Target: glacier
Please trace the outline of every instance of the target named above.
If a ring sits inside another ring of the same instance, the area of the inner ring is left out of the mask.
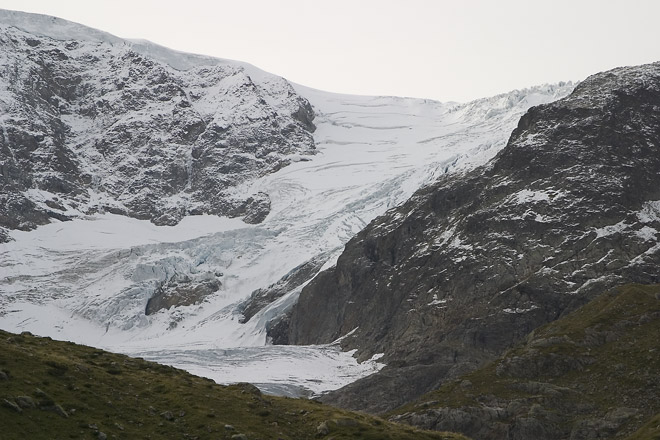
[[[332,266],[346,242],[371,220],[408,199],[418,189],[445,174],[464,172],[486,163],[502,149],[521,115],[531,106],[556,100],[573,91],[574,83],[533,87],[467,103],[440,102],[413,98],[340,95],[293,84],[295,91],[312,103],[317,128],[313,134],[317,155],[292,157],[292,163],[271,174],[252,178],[231,189],[238,199],[265,192],[271,200],[271,212],[260,225],[212,215],[187,216],[176,226],[157,226],[147,221],[107,213],[81,216],[69,222],[55,221],[31,231],[10,231],[11,242],[0,244],[0,328],[17,332],[24,331],[90,345],[179,367],[222,383],[251,382],[274,394],[308,395],[336,389],[383,368],[377,357],[360,363],[336,344],[317,346],[273,346],[266,335],[266,324],[292,306],[305,283],[296,287],[244,322],[239,307],[255,290],[268,287],[299,266],[313,259],[321,259],[318,271]],[[128,41],[61,20],[45,18],[42,24],[5,11],[0,18],[19,28],[57,38],[78,38],[116,45],[130,45],[134,50],[183,71],[203,65],[239,66],[264,88],[283,81],[248,64],[177,52],[145,41]],[[217,279],[220,289],[200,302],[145,315],[146,304],[163,283],[180,279],[202,282]],[[50,196],[32,189],[32,199]]]

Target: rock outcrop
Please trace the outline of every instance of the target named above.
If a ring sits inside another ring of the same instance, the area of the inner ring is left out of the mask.
[[[356,349],[360,360],[383,352],[386,369],[323,398],[327,401],[346,407],[376,412],[387,411],[490,361],[526,337],[533,329],[567,314],[610,287],[627,282],[652,283],[660,282],[660,245],[657,240],[660,217],[660,63],[636,67],[621,68],[592,76],[580,84],[570,96],[554,103],[533,107],[523,116],[505,148],[487,165],[464,174],[449,176],[417,192],[408,202],[378,218],[347,244],[335,267],[318,275],[302,292],[292,312],[288,330],[288,342],[298,344],[326,343],[346,335],[341,344],[347,349]]]

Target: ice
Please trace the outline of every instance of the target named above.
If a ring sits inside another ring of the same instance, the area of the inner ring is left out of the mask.
[[[185,369],[197,375],[210,378],[220,383],[252,382],[266,392],[296,396],[300,395],[319,394],[326,390],[339,388],[352,382],[357,377],[366,376],[379,370],[385,365],[378,362],[377,356],[359,364],[352,358],[353,351],[344,352],[336,345],[306,346],[271,346],[240,347],[221,349],[210,349],[206,347],[196,350],[185,346],[178,350],[172,349],[165,352],[158,350],[137,351],[132,354],[151,360]],[[259,377],[267,382],[258,381]]]
[[[34,231],[12,231],[12,237],[23,246],[50,250],[55,252],[88,249],[110,249],[127,248],[154,243],[172,243],[190,240],[219,232],[251,227],[238,219],[229,219],[210,215],[188,216],[175,226],[157,226],[149,222],[112,214],[97,214],[83,219],[76,219],[69,222],[55,222],[41,227]],[[13,247],[18,244],[9,243],[5,245],[11,253]]]

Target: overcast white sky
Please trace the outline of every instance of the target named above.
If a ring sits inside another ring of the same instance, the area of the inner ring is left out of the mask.
[[[0,8],[55,15],[127,38],[143,38],[174,49],[245,61],[295,82],[328,91],[359,94],[410,96],[448,101],[464,101],[543,83],[583,79],[592,73],[623,65],[641,64],[660,60],[660,1],[656,0],[397,0],[234,0],[228,1],[102,0],[0,0]]]

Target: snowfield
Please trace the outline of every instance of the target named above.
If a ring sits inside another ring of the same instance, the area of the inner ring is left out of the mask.
[[[319,154],[305,157],[279,171],[248,182],[235,189],[238,197],[263,192],[271,198],[271,212],[263,223],[249,226],[240,220],[208,216],[187,217],[176,226],[156,226],[148,222],[110,214],[99,214],[84,219],[48,224],[30,232],[12,231],[13,242],[0,244],[0,327],[13,332],[27,331],[59,339],[69,340],[176,366],[221,383],[244,381],[255,383],[270,393],[294,395],[320,393],[346,385],[384,366],[375,359],[361,363],[335,346],[273,346],[266,338],[265,324],[293,304],[303,286],[294,289],[243,324],[237,306],[255,290],[271,285],[298,266],[314,258],[324,258],[326,268],[332,266],[347,241],[374,218],[409,198],[415,190],[444,174],[459,172],[484,164],[504,147],[519,118],[530,106],[562,98],[573,89],[572,83],[534,88],[462,104],[407,98],[352,96],[329,93],[294,85],[295,90],[310,101],[317,115],[314,137]],[[144,315],[147,302],[161,284],[175,277],[187,277],[194,280],[216,279],[221,289],[200,303]],[[131,43],[139,50],[184,70],[194,64],[235,62],[181,54],[144,41]],[[55,38],[63,35],[117,41],[96,31],[54,25],[40,28]],[[246,68],[250,75],[266,85],[274,77],[242,63],[234,63]]]

